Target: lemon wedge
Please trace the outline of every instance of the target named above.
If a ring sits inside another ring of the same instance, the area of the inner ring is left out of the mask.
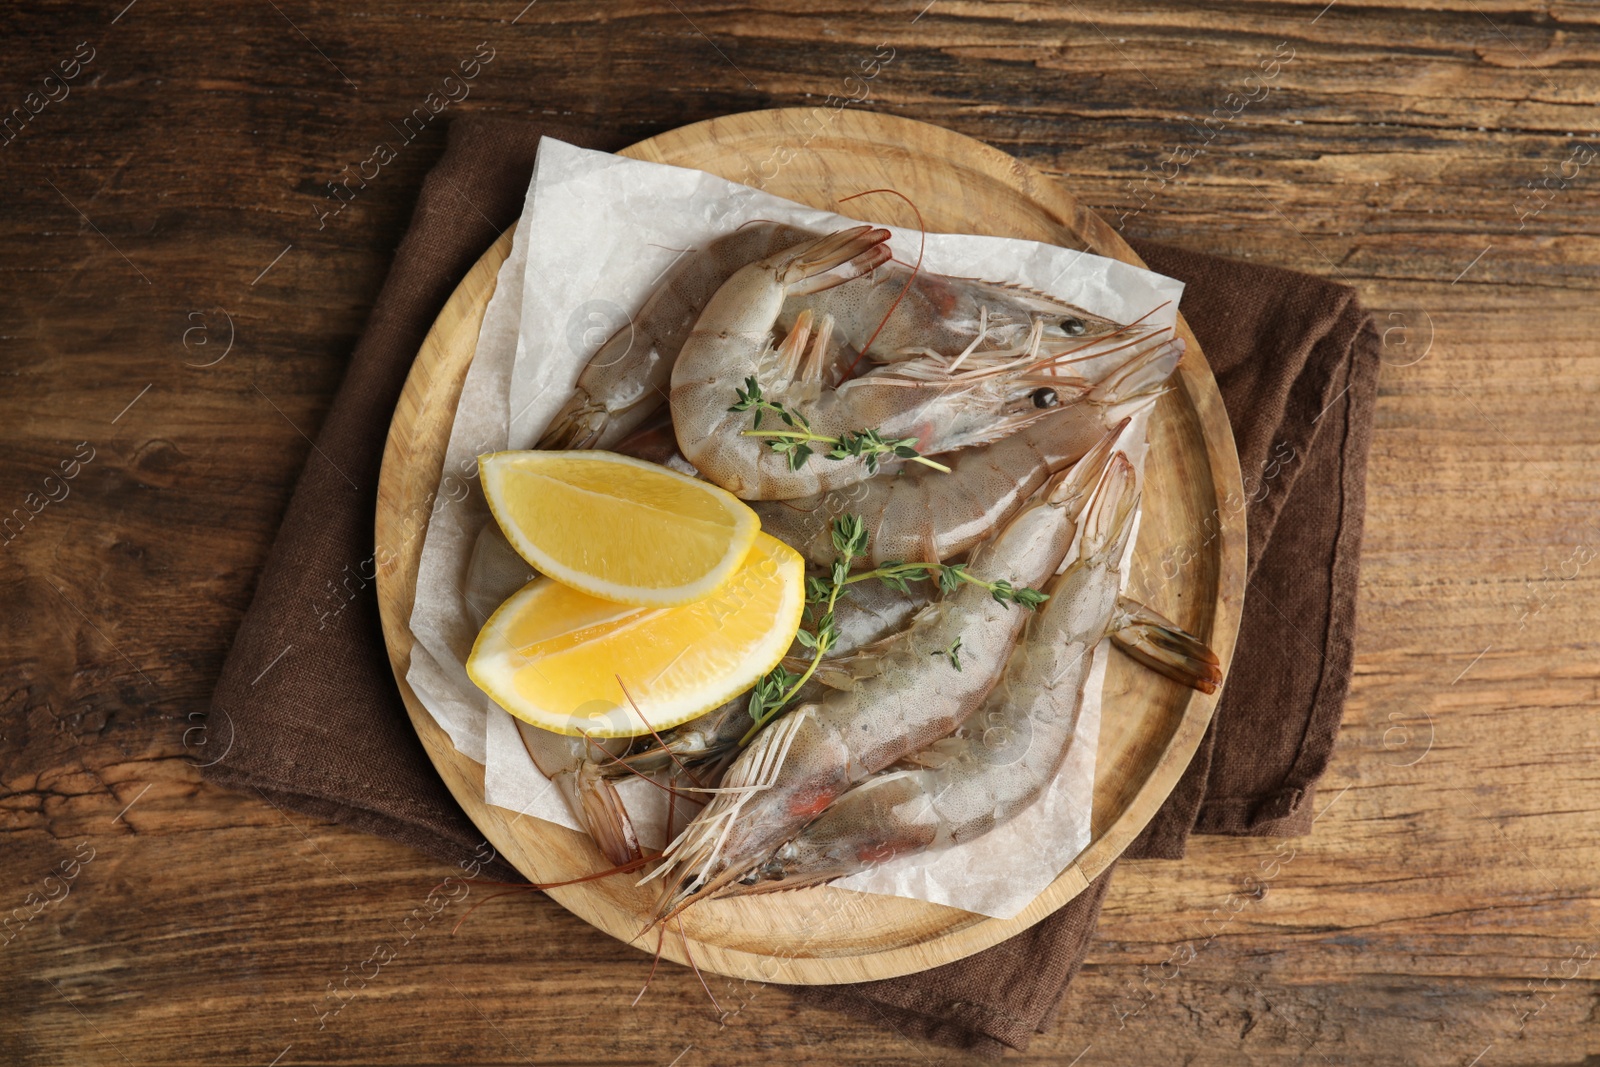
[[[749,552],[727,583],[709,597],[670,607],[629,605],[603,600],[547,578],[537,578],[507,600],[483,626],[465,666],[470,679],[503,707],[522,721],[558,733],[599,738],[637,736],[677,725],[719,706],[748,689],[780,661],[797,631],[804,602],[804,564],[801,555],[768,534],[758,534]]]
[[[673,606],[704,598],[728,581],[747,555],[760,527],[756,513],[726,490],[646,461],[602,451],[506,451],[479,456],[482,482],[491,511],[511,544],[536,569],[561,583],[601,599],[632,605]]]

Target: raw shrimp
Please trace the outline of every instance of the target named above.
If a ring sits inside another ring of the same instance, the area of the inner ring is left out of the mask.
[[[931,353],[952,360],[976,342],[980,348],[1012,348],[1040,323],[1045,346],[1079,345],[1123,332],[1128,328],[1026,286],[920,272],[892,260],[860,282],[786,300],[776,326],[787,334],[799,314],[809,308],[817,320],[830,315],[834,321],[834,336],[852,365],[865,347],[871,363],[891,363]]]
[[[834,609],[836,639],[829,656],[795,698],[802,703],[816,698],[828,688],[848,688],[856,682],[853,666],[858,652],[906,629],[915,613],[928,604],[931,596],[921,589],[903,592],[877,581],[850,586]],[[743,694],[702,716],[650,738],[641,739],[645,744],[614,763],[607,761],[600,771],[609,777],[618,777],[638,771],[646,773],[665,771],[679,765],[694,767],[713,763],[734,752],[753,723],[748,712],[749,694]],[[809,651],[796,643],[790,654],[809,656]],[[787,661],[785,665],[799,673],[805,666]]]
[[[670,860],[646,879],[668,874],[656,915],[662,919],[745,874],[858,781],[953,731],[981,702],[998,679],[1029,612],[999,603],[981,586],[964,583],[920,616],[907,631],[890,640],[853,687],[796,708],[762,731],[729,768],[713,798],[666,851]],[[1054,575],[1073,540],[1076,516],[1110,457],[1111,439],[1051,482],[1040,500],[1014,517],[1004,530],[975,555],[967,570],[982,581],[1034,585]],[[957,653],[966,661],[962,671],[947,663],[942,671],[931,657],[950,658]]]
[[[942,849],[982,836],[1032,805],[1055,779],[1071,747],[1095,656],[1101,653],[1101,639],[1130,617],[1119,598],[1124,551],[1133,529],[1139,494],[1131,465],[1120,453],[1111,463],[1082,519],[1082,536],[1076,558],[1051,585],[1048,599],[1012,655],[1004,678],[973,717],[954,734],[909,758],[918,766],[884,771],[853,787],[740,883],[717,895],[735,895],[816,884],[856,872],[897,855]],[[1197,658],[1190,663],[1191,680],[1209,676],[1218,668],[1215,656],[1187,634],[1180,637]]]
[[[701,309],[728,277],[745,264],[817,237],[815,233],[785,225],[758,222],[742,227],[677,262],[630,321],[606,341],[578,377],[572,397],[552,421],[536,447],[546,449],[609,449],[666,402],[673,364]]]
[[[1092,390],[1092,384],[1063,372],[1068,356],[1085,348],[1046,349],[1043,321],[1035,320],[1026,337],[1006,348],[980,349],[981,336],[952,360],[929,353],[873,368],[834,388],[824,382],[833,320],[825,315],[818,323],[807,308],[781,344],[774,348],[770,337],[785,299],[846,283],[885,261],[887,231],[864,226],[841,231],[751,263],[734,274],[709,301],[685,343],[672,373],[672,422],[682,454],[704,477],[748,500],[790,499],[830,491],[871,477],[876,463],[863,456],[790,465],[789,458],[750,432],[753,417],[730,406],[736,384],[754,380],[766,401],[781,404],[805,420],[809,429],[768,429],[766,437],[807,434],[830,438],[872,429],[889,439],[913,439],[922,455],[935,454],[1002,439],[1046,414],[1032,399],[1041,386],[1051,388],[1064,403],[1073,403]],[[1144,338],[1120,339],[1119,347],[1144,347]]]
[[[832,368],[837,378],[853,365],[870,342],[869,359],[880,364],[928,352],[954,357],[981,335],[988,346],[1002,345],[1008,336],[1029,331],[1035,318],[1043,320],[1046,344],[1058,338],[1085,341],[1120,331],[1116,323],[1026,287],[930,274],[892,261],[875,270],[867,282],[786,300],[776,326],[787,334],[799,314],[809,308],[815,317],[832,314],[839,350]],[[578,378],[572,397],[554,418],[537,447],[555,449],[612,448],[658,408],[666,404],[673,366],[698,314],[718,288],[741,266],[822,235],[796,226],[753,221],[677,262],[635,315],[600,347]]]
[[[1112,427],[1158,395],[1182,355],[1182,341],[1148,350],[1096,387],[1083,403],[1060,407],[1056,392],[1041,386],[1032,397],[1039,408],[1057,408],[1008,438],[946,457],[949,474],[913,463],[831,492],[807,498],[753,503],[764,530],[793,546],[815,564],[832,561],[831,524],[845,513],[860,514],[875,533],[860,566],[874,566],[892,560],[938,563],[966,552],[988,538],[1053,474],[1078,459]]]

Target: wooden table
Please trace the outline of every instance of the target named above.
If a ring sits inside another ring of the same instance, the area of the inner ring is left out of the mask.
[[[324,184],[359,164],[462,60],[493,51],[452,112],[575,113],[641,137],[727,111],[848,99],[980,137],[1053,173],[1130,233],[1329,275],[1355,285],[1387,334],[1371,469],[1356,678],[1315,831],[1240,910],[1237,891],[1277,843],[1197,838],[1186,862],[1123,864],[1097,942],[1056,1026],[1018,1061],[1097,1063],[1572,1064],[1600,1057],[1600,660],[1593,625],[1600,612],[1600,336],[1592,306],[1600,275],[1600,17],[1592,5],[1555,3],[1532,15],[1502,0],[1366,6],[1347,1],[1213,7],[909,1],[860,16],[855,5],[574,3],[561,0],[367,9],[297,0],[224,8],[117,1],[6,14],[3,144],[0,503],[27,516],[0,533],[0,906],[0,1061],[7,1063],[925,1063],[967,1057],[793,1002],[783,991],[712,978],[721,1017],[690,973],[666,967],[635,1007],[650,962],[532,893],[442,913],[335,1015],[325,993],[403,925],[444,869],[402,847],[202,784],[185,753],[274,532],[450,115],[434,120],[335,215]],[[846,82],[883,43],[895,57],[873,80]]]

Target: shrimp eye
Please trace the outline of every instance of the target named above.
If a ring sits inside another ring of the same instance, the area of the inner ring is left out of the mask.
[[[1064,333],[1070,336],[1080,336],[1086,332],[1087,327],[1083,320],[1073,315],[1060,320],[1059,327]]]
[[[1047,409],[1059,405],[1059,397],[1053,389],[1047,388],[1041,388],[1031,393],[1031,398],[1035,407],[1041,409]]]

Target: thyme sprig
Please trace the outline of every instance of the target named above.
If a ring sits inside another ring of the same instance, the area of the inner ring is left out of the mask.
[[[797,674],[780,665],[763,677],[751,693],[748,708],[753,724],[739,742],[741,746],[747,743],[759,729],[778,715],[811,677],[838,640],[833,608],[848,579],[852,562],[865,553],[869,539],[864,521],[858,515],[845,515],[834,523],[831,531],[833,544],[837,554],[827,579],[812,577],[806,579],[807,600],[803,615],[814,627],[809,631],[803,626],[796,632],[795,639],[801,646],[812,650],[812,658],[804,672]]]
[[[739,742],[742,747],[766,724],[782,713],[838,641],[834,612],[838,597],[848,585],[875,578],[900,591],[909,592],[908,582],[936,578],[946,595],[965,583],[986,589],[999,603],[1036,610],[1049,596],[1029,587],[1018,587],[1003,579],[989,583],[971,574],[963,563],[953,565],[888,561],[875,568],[852,575],[850,571],[853,561],[866,555],[871,536],[861,515],[846,513],[831,524],[831,539],[837,554],[827,577],[809,576],[805,579],[806,601],[802,620],[813,628],[800,627],[794,640],[812,652],[812,659],[803,672],[791,672],[780,664],[762,678],[750,693],[748,709],[753,724]],[[945,656],[955,670],[961,671],[959,635],[948,648],[931,653]]]
[[[728,409],[732,412],[753,412],[752,429],[742,431],[742,435],[765,439],[772,451],[786,456],[789,470],[799,470],[816,452],[814,445],[826,446],[825,457],[836,460],[858,458],[864,460],[869,473],[876,474],[881,457],[889,456],[918,462],[945,473],[949,473],[949,467],[922,456],[916,449],[917,438],[886,438],[876,429],[844,432],[837,436],[813,433],[804,416],[764,397],[758,380],[753,376],[746,379],[744,389],[735,388],[737,402]],[[785,430],[761,430],[763,417],[768,414],[776,415],[789,429]]]
[[[995,600],[1003,604],[1018,604],[1030,610],[1036,610],[1049,596],[1031,587],[1018,587],[1003,579],[989,582],[972,575],[963,564],[947,564],[887,561],[878,567],[847,577],[846,584],[876,579],[901,592],[909,592],[908,582],[937,578],[942,593],[949,594],[962,584],[972,584],[988,590]]]

